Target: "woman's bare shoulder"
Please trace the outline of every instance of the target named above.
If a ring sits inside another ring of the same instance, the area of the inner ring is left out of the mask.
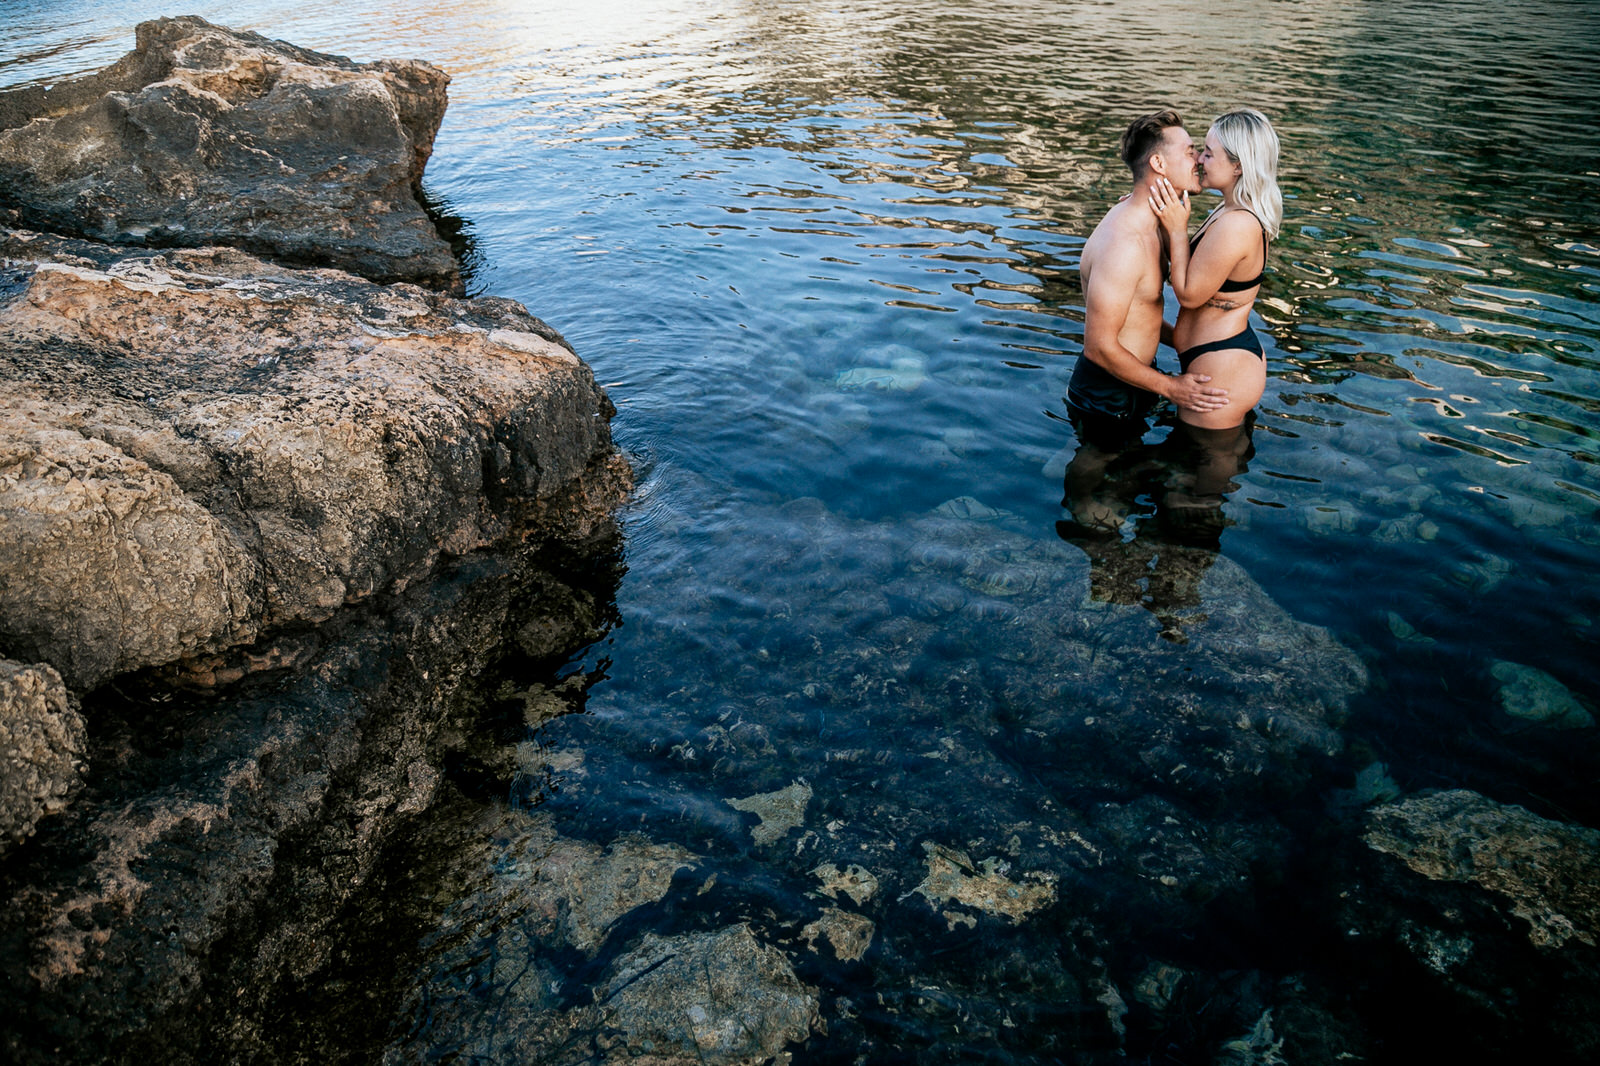
[[[1236,208],[1221,213],[1210,222],[1209,229],[1217,231],[1218,235],[1230,240],[1242,238],[1247,238],[1253,242],[1258,241],[1264,228],[1261,222],[1249,209]]]

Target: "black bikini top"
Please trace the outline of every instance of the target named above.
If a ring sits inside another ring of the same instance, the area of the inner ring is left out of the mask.
[[[1264,280],[1267,251],[1267,240],[1264,225],[1262,231],[1263,253],[1263,262],[1261,270],[1255,278],[1240,281],[1226,280],[1219,286],[1218,292],[1237,292],[1252,288],[1260,284]],[[1191,257],[1208,228],[1209,223],[1202,226],[1190,240],[1189,244]]]

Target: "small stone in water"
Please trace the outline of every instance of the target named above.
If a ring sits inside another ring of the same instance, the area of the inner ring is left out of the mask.
[[[841,372],[834,380],[839,388],[869,388],[891,391],[915,391],[924,383],[926,376],[923,361],[916,357],[895,358],[889,367],[862,366]]]
[[[1401,616],[1395,612],[1391,611],[1385,613],[1389,630],[1397,638],[1403,641],[1414,643],[1431,644],[1436,643],[1434,639],[1419,632]]]
[[[1492,676],[1503,684],[1499,692],[1502,708],[1512,717],[1539,722],[1561,729],[1589,728],[1596,724],[1592,715],[1562,683],[1550,674],[1536,668],[1498,659],[1491,668]]]
[[[759,845],[775,842],[783,837],[790,829],[799,827],[803,824],[806,809],[812,796],[812,788],[803,780],[798,780],[794,784],[777,791],[725,802],[736,810],[757,814],[761,823],[751,829],[754,842]]]
[[[947,501],[935,508],[935,513],[944,517],[964,519],[975,521],[995,521],[1006,516],[1007,512],[1002,511],[984,504],[971,496],[960,496]]]

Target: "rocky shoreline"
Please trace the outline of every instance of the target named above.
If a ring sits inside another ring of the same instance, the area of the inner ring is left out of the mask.
[[[0,845],[7,967],[0,1040],[7,1061],[224,1061],[267,1047],[272,1005],[331,959],[330,927],[371,876],[389,838],[428,806],[449,775],[494,774],[481,722],[486,677],[528,692],[609,625],[619,540],[612,514],[630,490],[631,470],[610,439],[611,403],[557,332],[508,299],[463,299],[459,265],[420,202],[420,181],[446,102],[447,75],[423,62],[357,63],[180,17],[141,24],[135,51],[104,71],[0,100],[0,474]],[[581,704],[582,678],[546,703],[556,710]]]

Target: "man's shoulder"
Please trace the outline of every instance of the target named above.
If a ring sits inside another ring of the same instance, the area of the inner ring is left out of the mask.
[[[1147,225],[1132,212],[1127,209],[1131,202],[1124,201],[1112,207],[1096,227],[1085,247],[1085,255],[1092,253],[1095,262],[1109,265],[1114,262],[1124,269],[1159,268],[1160,236],[1154,225]]]

